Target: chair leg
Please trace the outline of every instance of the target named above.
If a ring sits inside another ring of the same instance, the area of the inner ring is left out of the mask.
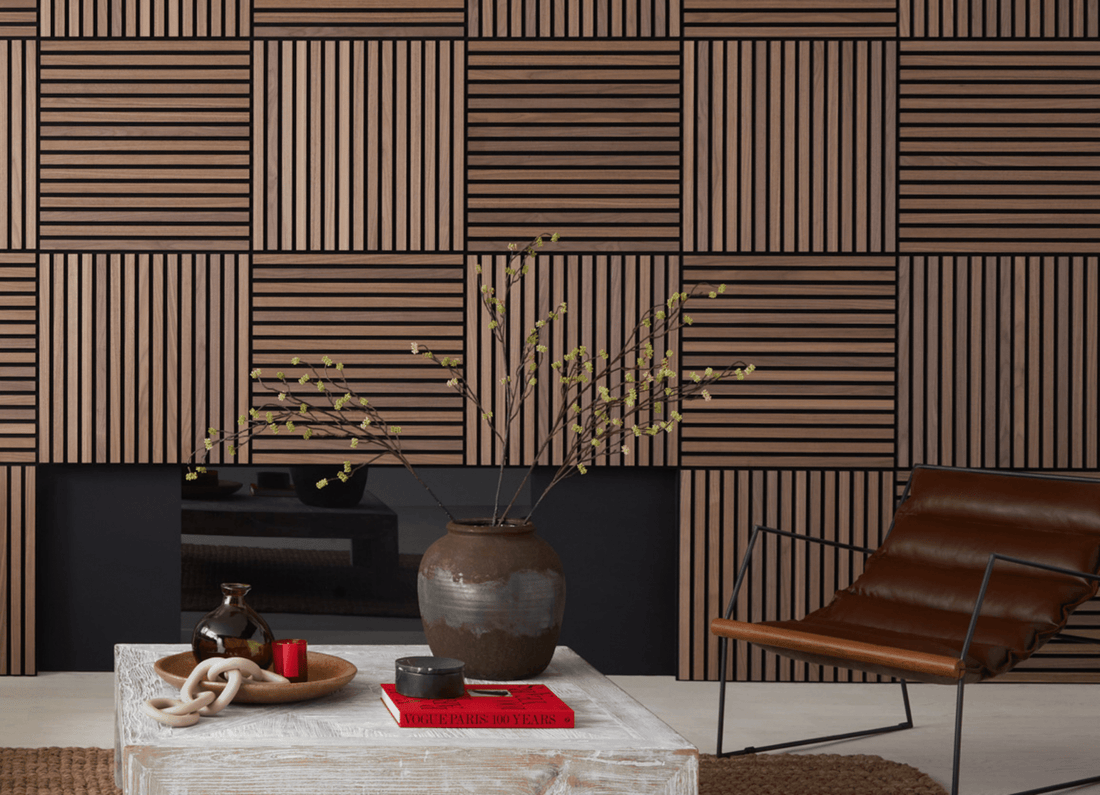
[[[721,637],[719,653],[721,669],[720,678],[720,697],[718,721],[718,733],[716,747],[716,756],[723,757],[759,753],[781,749],[848,739],[908,729],[913,727],[911,709],[905,680],[900,680],[906,720],[901,723],[878,728],[812,738],[760,747],[749,746],[739,751],[722,752],[726,681],[725,675],[726,639]]]

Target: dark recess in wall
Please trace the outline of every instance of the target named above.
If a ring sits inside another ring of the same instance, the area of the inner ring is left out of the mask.
[[[180,470],[179,466],[131,465],[45,465],[38,467],[38,562],[37,573],[38,667],[40,671],[110,671],[114,668],[113,647],[117,642],[170,643],[179,642],[180,588]]]

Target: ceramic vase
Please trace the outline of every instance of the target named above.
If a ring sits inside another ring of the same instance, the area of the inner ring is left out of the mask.
[[[265,620],[244,602],[244,598],[252,586],[242,583],[223,583],[221,587],[223,599],[220,605],[200,619],[192,632],[192,651],[197,663],[211,657],[243,657],[251,660],[266,670],[273,662],[272,644],[275,638]]]

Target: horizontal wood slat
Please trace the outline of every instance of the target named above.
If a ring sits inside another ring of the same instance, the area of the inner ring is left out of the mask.
[[[42,37],[248,37],[251,32],[251,0],[41,0]]]
[[[36,456],[36,417],[35,410],[37,374],[36,355],[37,346],[36,307],[36,255],[32,253],[16,254],[0,254],[0,463],[33,462]]]
[[[900,35],[904,37],[1011,38],[1096,38],[1100,32],[1100,8],[1094,0],[1048,0],[1042,3],[1031,0],[909,0],[898,0]]]
[[[387,38],[444,39],[462,38],[465,33],[465,3],[461,0],[406,0],[400,3],[388,3],[375,0],[317,0],[308,4],[297,0],[255,0],[254,33],[255,37],[312,39],[321,38],[338,38],[377,39]]]
[[[468,75],[469,102],[467,168],[469,177],[468,248],[479,251],[504,249],[508,243],[525,241],[541,233],[554,230],[563,236],[557,251],[673,251],[678,248],[679,224],[680,54],[677,42],[583,41],[472,41],[469,46]]]
[[[1095,470],[1100,467],[1100,332],[1100,260],[1096,257],[901,257],[899,261],[898,465],[925,463],[966,466]]]
[[[0,466],[0,614],[4,619],[0,624],[0,675],[33,675],[37,673],[36,656],[36,477],[35,467]]]
[[[604,373],[598,351],[617,354],[645,312],[680,290],[678,258],[658,256],[610,255],[580,256],[542,255],[510,298],[504,297],[506,257],[471,257],[467,286],[465,375],[479,395],[488,397],[483,408],[494,413],[494,426],[503,432],[504,390],[498,381],[516,368],[514,362],[510,367],[488,328],[489,317],[477,301],[476,265],[482,266],[486,284],[494,287],[510,308],[510,340],[522,340],[548,312],[566,302],[567,315],[548,322],[541,337],[548,350],[538,360],[537,382],[510,429],[505,462],[510,465],[560,465],[567,451],[568,430],[550,435],[551,443],[542,447],[550,429],[558,422],[563,405],[558,379],[549,365],[582,344],[594,359],[593,387],[606,385],[612,394],[620,394],[621,381]],[[595,458],[597,465],[630,466],[676,466],[678,430],[649,437],[629,438],[627,456],[621,452],[621,443],[611,445],[612,453]],[[502,449],[476,407],[466,404],[466,465],[500,465]],[[664,350],[678,350],[678,334],[652,341],[659,361]],[[630,423],[642,426],[668,417],[643,414]],[[583,396],[578,403],[587,407],[591,400]]]
[[[36,115],[38,87],[37,74],[37,42],[16,40],[0,40],[0,250],[33,249],[38,244],[35,217],[38,189],[36,174],[36,152],[38,140],[38,129]]]
[[[680,35],[681,0],[536,0],[522,4],[507,0],[470,0],[468,27],[471,37],[506,37],[543,38],[554,37],[587,38],[676,37]]]
[[[901,43],[899,117],[899,251],[914,253],[1094,253],[1100,238],[1100,188],[1094,170],[1100,162],[1100,42],[952,41],[908,41]]]
[[[464,208],[463,43],[443,41],[271,42],[255,43],[254,79],[257,98],[253,128],[256,165],[252,175],[256,199],[253,240],[256,248],[268,250],[449,250],[462,249]]]
[[[38,22],[38,0],[7,0],[0,8],[0,39],[34,38],[37,34]]]
[[[897,33],[897,0],[752,0],[684,0],[684,33],[687,38],[747,39],[751,38],[780,39],[813,37],[818,38],[893,38]]]
[[[187,460],[210,426],[233,428],[236,418],[248,408],[249,262],[243,254],[41,254],[38,267],[39,461],[53,463],[173,463]],[[217,447],[209,460],[222,463],[223,452]]]
[[[108,42],[62,41],[43,41],[41,61],[40,160],[41,193],[40,228],[41,248],[59,250],[242,250],[249,246],[250,95],[248,42],[207,41],[200,46],[175,40]]]
[[[726,285],[726,292],[691,309],[694,322],[683,334],[684,371],[700,371],[718,361],[741,359],[759,368],[745,381],[732,381],[711,388],[713,399],[686,412],[682,429],[681,462],[684,466],[777,468],[792,467],[885,468],[894,466],[895,354],[895,259],[891,257],[684,256],[682,277],[687,291],[701,284]]]
[[[718,679],[718,639],[709,632],[709,621],[726,611],[737,570],[746,551],[753,526],[759,524],[815,537],[874,548],[880,544],[895,510],[893,471],[848,471],[736,469],[714,470],[684,469],[680,475],[680,624],[678,677],[686,679]],[[799,618],[829,602],[837,589],[847,587],[863,570],[864,554],[771,535],[760,537],[733,618],[744,622]],[[726,674],[742,681],[878,681],[878,677],[854,671],[796,662],[739,642],[731,643]]]
[[[690,104],[684,116],[684,212],[683,245],[685,251],[827,252],[879,252],[893,250],[895,237],[895,156],[896,44],[892,42],[815,41],[703,41],[685,43],[684,76],[685,98]]]
[[[410,343],[417,342],[435,351],[439,357],[463,356],[464,264],[461,255],[343,254],[256,254],[254,261],[253,298],[253,361],[269,379],[278,370],[296,378],[303,372],[289,363],[294,355],[318,365],[325,354],[346,366],[343,372],[349,384],[378,408],[388,423],[400,426],[402,447],[415,464],[462,464],[463,413],[462,398],[445,383],[449,377],[438,365],[411,354]],[[264,433],[253,441],[253,461],[260,463],[367,461],[376,453],[365,445],[353,452],[346,440],[321,441],[319,435],[308,441],[285,433],[275,436]],[[293,383],[287,393],[317,396],[315,386]],[[253,390],[254,406],[272,401],[271,395],[257,384]],[[387,456],[375,463],[398,463]]]

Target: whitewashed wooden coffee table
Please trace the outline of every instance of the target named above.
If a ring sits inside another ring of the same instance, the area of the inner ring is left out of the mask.
[[[140,712],[144,699],[179,694],[155,674],[152,663],[159,658],[187,650],[187,645],[121,645],[115,649],[116,715],[116,782],[126,795],[344,795],[452,793],[474,795],[522,795],[540,793],[666,793],[670,795],[698,795],[698,750],[568,648],[559,647],[548,670],[532,681],[548,685],[575,710],[575,729],[400,729],[380,700],[380,683],[393,681],[395,658],[431,654],[426,646],[310,646],[313,650],[347,659],[359,668],[356,678],[343,689],[317,700],[284,705],[230,704],[224,711],[187,728],[167,728]]]

